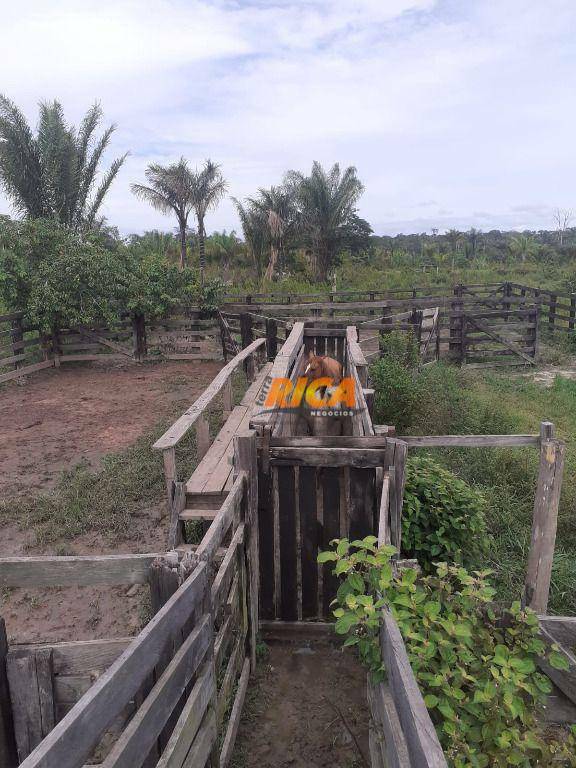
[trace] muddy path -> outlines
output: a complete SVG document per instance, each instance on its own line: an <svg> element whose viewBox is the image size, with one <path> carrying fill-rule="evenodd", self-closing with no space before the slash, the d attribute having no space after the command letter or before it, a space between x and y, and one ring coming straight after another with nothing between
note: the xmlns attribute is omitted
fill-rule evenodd
<svg viewBox="0 0 576 768"><path fill-rule="evenodd" d="M369 714L366 699L366 672L350 652L345 653L333 646L315 643L308 645L269 645L268 657L259 663L256 675L250 682L232 762L233 768L359 768L369 764L368 731Z"/></svg>

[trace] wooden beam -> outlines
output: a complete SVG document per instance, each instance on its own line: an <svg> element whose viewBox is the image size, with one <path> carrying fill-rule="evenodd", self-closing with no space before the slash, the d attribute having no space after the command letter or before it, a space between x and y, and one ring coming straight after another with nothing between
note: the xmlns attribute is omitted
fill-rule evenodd
<svg viewBox="0 0 576 768"><path fill-rule="evenodd" d="M378 730L378 749L382 751L380 755L381 765L385 768L411 768L406 741L402 729L394 701L387 683L373 684L368 674L367 687L369 704L371 716Z"/></svg>
<svg viewBox="0 0 576 768"><path fill-rule="evenodd" d="M244 473L246 477L246 492L245 521L247 533L246 545L248 590L247 596L249 619L249 646L252 672L256 670L256 650L259 621L259 581L260 577L259 558L258 484L258 461L255 431L250 430L245 434L234 436L234 465L236 473Z"/></svg>
<svg viewBox="0 0 576 768"><path fill-rule="evenodd" d="M138 768L142 765L176 706L211 645L212 639L211 616L205 615L180 647L143 703L125 729L102 764L102 768Z"/></svg>
<svg viewBox="0 0 576 768"><path fill-rule="evenodd" d="M433 436L398 436L398 440L404 441L409 448L454 447L476 448L497 447L539 446L540 442L540 435L435 435ZM386 434L387 426L376 425L376 434Z"/></svg>
<svg viewBox="0 0 576 768"><path fill-rule="evenodd" d="M193 687L189 697L179 717L173 732L169 739L156 768L172 768L183 765L190 748L194 741L202 720L215 693L215 681L211 664L206 662Z"/></svg>
<svg viewBox="0 0 576 768"><path fill-rule="evenodd" d="M271 463L287 463L295 465L325 466L332 467L342 466L365 467L384 467L385 449L379 448L372 449L368 448L311 448L279 447L271 447L269 452Z"/></svg>
<svg viewBox="0 0 576 768"><path fill-rule="evenodd" d="M410 763L415 768L447 768L447 763L435 729L410 665L407 653L398 626L390 613L384 608L382 615L380 638L382 657L387 673L388 682L406 742Z"/></svg>
<svg viewBox="0 0 576 768"><path fill-rule="evenodd" d="M553 439L554 429L550 422L543 422L541 426L541 442L539 472L534 504L532 531L523 598L523 603L538 613L545 614L547 609L552 567L554 555L558 513L563 473L565 450L564 442Z"/></svg>
<svg viewBox="0 0 576 768"><path fill-rule="evenodd" d="M535 365L535 361L533 357L526 355L518 345L493 331L489 326L474 317L469 315L465 315L465 320L473 325L498 342L527 362L532 365Z"/></svg>
<svg viewBox="0 0 576 768"><path fill-rule="evenodd" d="M0 558L0 585L4 587L23 588L38 587L110 585L123 584L147 584L148 570L158 553L136 554L89 556L50 556L8 557Z"/></svg>
<svg viewBox="0 0 576 768"><path fill-rule="evenodd" d="M245 360L265 344L265 339L257 339L244 349L222 368L207 388L177 421L154 443L153 448L157 450L162 450L175 446L220 392L231 375Z"/></svg>
<svg viewBox="0 0 576 768"><path fill-rule="evenodd" d="M6 660L8 653L8 642L4 619L0 616L0 765L3 768L16 768L18 762L15 738L14 737L14 726L12 712L12 707L7 675L6 670Z"/></svg>
<svg viewBox="0 0 576 768"><path fill-rule="evenodd" d="M206 566L201 564L153 618L122 654L36 748L22 764L22 768L78 768L90 754L102 734L136 693L165 651L167 640L182 629L204 597L207 579Z"/></svg>
<svg viewBox="0 0 576 768"><path fill-rule="evenodd" d="M250 671L250 660L246 658L243 665L234 701L232 708L220 754L220 768L227 768L232 758L234 746L239 726L243 706L248 686Z"/></svg>

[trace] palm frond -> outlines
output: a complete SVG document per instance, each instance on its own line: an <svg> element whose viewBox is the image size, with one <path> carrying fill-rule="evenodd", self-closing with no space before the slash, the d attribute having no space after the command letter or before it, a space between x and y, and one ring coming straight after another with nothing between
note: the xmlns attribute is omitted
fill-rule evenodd
<svg viewBox="0 0 576 768"><path fill-rule="evenodd" d="M90 228L93 223L106 194L119 171L129 154L130 153L126 153L122 156L114 160L110 168L104 177L98 188L94 197L89 206L86 216L86 223Z"/></svg>

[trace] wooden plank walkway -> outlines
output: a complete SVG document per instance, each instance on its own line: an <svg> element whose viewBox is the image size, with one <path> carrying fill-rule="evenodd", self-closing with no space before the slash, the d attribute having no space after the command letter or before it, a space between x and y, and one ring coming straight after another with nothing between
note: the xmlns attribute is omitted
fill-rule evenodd
<svg viewBox="0 0 576 768"><path fill-rule="evenodd" d="M230 490L233 480L233 468L234 436L248 430L251 419L256 408L256 399L273 364L267 363L259 372L253 383L249 386L239 405L235 406L210 447L186 483L187 504L180 514L180 520L186 521L201 520L213 520L217 509L209 509L201 497L217 497L223 500Z"/></svg>

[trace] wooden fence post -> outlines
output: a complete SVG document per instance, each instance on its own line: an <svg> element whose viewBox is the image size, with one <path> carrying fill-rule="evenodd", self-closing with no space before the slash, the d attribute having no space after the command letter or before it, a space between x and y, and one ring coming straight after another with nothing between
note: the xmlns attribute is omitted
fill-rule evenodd
<svg viewBox="0 0 576 768"><path fill-rule="evenodd" d="M55 363L55 367L60 367L60 357L62 353L61 347L60 334L59 328L57 326L53 326L51 331L52 351L52 355L54 359Z"/></svg>
<svg viewBox="0 0 576 768"><path fill-rule="evenodd" d="M277 344L278 340L277 333L277 323L275 319L271 318L266 318L266 352L268 361L273 361L277 354Z"/></svg>
<svg viewBox="0 0 576 768"><path fill-rule="evenodd" d="M6 670L6 659L8 652L8 642L4 619L0 616L0 764L1 768L15 768L18 764L16 745L14 735L14 729L11 702Z"/></svg>
<svg viewBox="0 0 576 768"><path fill-rule="evenodd" d="M252 672L256 668L256 641L259 625L259 541L258 518L258 468L256 438L256 433L253 429L243 434L234 435L234 466L235 472L245 471L247 476L246 528L247 532L246 550L248 563L249 607L249 646Z"/></svg>
<svg viewBox="0 0 576 768"><path fill-rule="evenodd" d="M135 360L141 361L147 354L147 344L145 319L144 315L140 313L136 313L132 318L133 340L133 348Z"/></svg>
<svg viewBox="0 0 576 768"><path fill-rule="evenodd" d="M569 331L573 331L575 329L576 317L576 294L570 294L570 306L568 327Z"/></svg>
<svg viewBox="0 0 576 768"><path fill-rule="evenodd" d="M23 353L23 348L20 346L24 339L23 324L22 315L12 320L11 325L11 333L12 353L14 357ZM20 360L13 363L15 369L21 368L22 363Z"/></svg>
<svg viewBox="0 0 576 768"><path fill-rule="evenodd" d="M240 313L240 327L242 348L246 348L248 346L254 341L253 326L253 319L251 313ZM253 381L255 372L254 369L254 358L251 356L244 361L244 367L248 380Z"/></svg>
<svg viewBox="0 0 576 768"><path fill-rule="evenodd" d="M451 303L449 322L449 350L454 356L458 355L461 359L463 320L462 286L455 286L454 291L455 297Z"/></svg>
<svg viewBox="0 0 576 768"><path fill-rule="evenodd" d="M556 537L557 521L563 471L565 448L564 442L554 438L554 425L549 422L542 422L540 431L541 439L539 473L534 505L532 531L523 598L522 603L540 614L546 613L547 608Z"/></svg>
<svg viewBox="0 0 576 768"><path fill-rule="evenodd" d="M209 423L202 413L197 420L195 425L197 458L199 462L207 452L210 446L210 440Z"/></svg>
<svg viewBox="0 0 576 768"><path fill-rule="evenodd" d="M552 294L549 298L549 327L551 331L555 331L555 316L556 312L557 296L556 294Z"/></svg>

